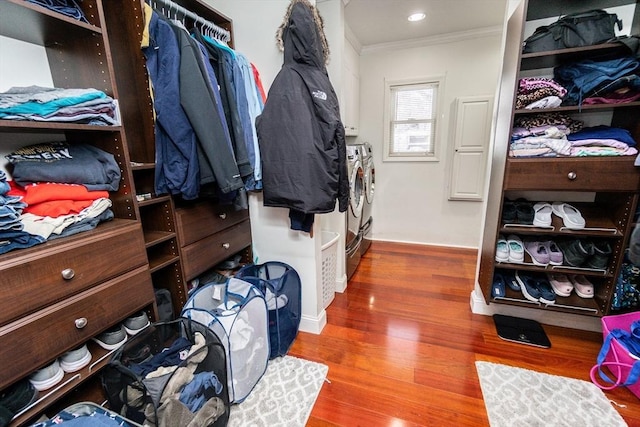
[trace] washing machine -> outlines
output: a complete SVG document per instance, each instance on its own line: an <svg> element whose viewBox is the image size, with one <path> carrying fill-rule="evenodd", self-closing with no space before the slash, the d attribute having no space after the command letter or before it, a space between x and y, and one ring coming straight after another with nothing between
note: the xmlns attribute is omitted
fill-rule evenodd
<svg viewBox="0 0 640 427"><path fill-rule="evenodd" d="M374 197L375 177L375 168L373 156L372 147L370 143L366 142L361 147L361 160L363 171L363 187L364 197L360 233L362 236L362 242L360 246L361 255L364 255L371 245L372 237L372 227L373 223L372 212L372 205Z"/></svg>
<svg viewBox="0 0 640 427"><path fill-rule="evenodd" d="M347 279L349 279L355 271L360 261L361 257L360 247L362 240L361 228L362 222L362 215L365 198L364 189L364 173L361 160L362 145L347 145L346 149L349 181L349 206L347 210L345 241Z"/></svg>

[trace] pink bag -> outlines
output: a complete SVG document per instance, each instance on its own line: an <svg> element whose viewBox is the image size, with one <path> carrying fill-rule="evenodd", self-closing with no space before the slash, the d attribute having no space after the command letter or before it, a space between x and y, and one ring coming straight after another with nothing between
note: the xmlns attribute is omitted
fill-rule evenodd
<svg viewBox="0 0 640 427"><path fill-rule="evenodd" d="M635 327L633 331L636 335L640 333L640 312L634 312L626 314L605 316L601 318L604 342L597 359L597 364L590 370L590 376L593 383L604 390L610 390L620 386L625 386L640 399L640 358L634 356L621 342L629 338L635 338L632 332L632 323ZM607 371L602 371L603 367L607 367ZM613 375L611 379L608 374Z"/></svg>

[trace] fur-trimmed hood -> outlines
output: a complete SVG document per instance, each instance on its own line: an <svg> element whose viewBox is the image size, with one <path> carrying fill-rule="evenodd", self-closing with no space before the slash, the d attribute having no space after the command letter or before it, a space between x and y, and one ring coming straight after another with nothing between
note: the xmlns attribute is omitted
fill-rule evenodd
<svg viewBox="0 0 640 427"><path fill-rule="evenodd" d="M329 63L330 52L324 29L324 22L316 7L307 0L292 0L276 33L277 46L285 54L285 63L291 61L324 67Z"/></svg>

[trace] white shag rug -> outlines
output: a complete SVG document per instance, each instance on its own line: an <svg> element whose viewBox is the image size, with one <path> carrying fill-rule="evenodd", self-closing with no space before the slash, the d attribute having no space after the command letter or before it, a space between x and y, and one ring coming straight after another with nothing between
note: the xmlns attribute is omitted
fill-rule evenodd
<svg viewBox="0 0 640 427"><path fill-rule="evenodd" d="M286 355L269 361L266 372L246 399L242 403L231 405L228 427L275 427L279 426L288 427L304 427L329 370L326 365Z"/></svg>
<svg viewBox="0 0 640 427"><path fill-rule="evenodd" d="M489 420L491 427L511 427L515 426L538 427L556 426L577 427L620 427L628 425L597 386L590 382L542 373L520 368L482 361L475 361L476 367Z"/></svg>

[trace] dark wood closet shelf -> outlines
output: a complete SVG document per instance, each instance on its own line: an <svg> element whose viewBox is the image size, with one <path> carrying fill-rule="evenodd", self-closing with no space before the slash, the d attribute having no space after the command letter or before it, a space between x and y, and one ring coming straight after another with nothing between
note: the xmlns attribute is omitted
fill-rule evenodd
<svg viewBox="0 0 640 427"><path fill-rule="evenodd" d="M608 278L614 276L608 271L596 270L585 268L575 268L563 265L559 266L548 265L546 266L540 266L533 264L529 255L525 253L525 263L505 263L495 262L495 268L513 270L528 271L538 273L561 273L571 275L581 274L586 276L600 278Z"/></svg>
<svg viewBox="0 0 640 427"><path fill-rule="evenodd" d="M151 273L153 273L174 263L180 261L180 257L176 255L163 255L161 256L151 257L149 261L150 265L150 269Z"/></svg>
<svg viewBox="0 0 640 427"><path fill-rule="evenodd" d="M589 316L599 317L603 315L602 311L599 306L597 298L585 299L573 294L568 297L562 297L556 296L556 303L547 305L533 302L524 298L521 293L507 289L506 298L492 298L491 302L495 303L513 305L531 308L534 307L545 310L568 313Z"/></svg>
<svg viewBox="0 0 640 427"><path fill-rule="evenodd" d="M514 115L528 115L545 113L550 112L563 112L567 113L584 111L605 110L610 110L628 107L636 107L640 106L640 102L626 102L628 103L610 104L596 104L568 106L563 106L555 108L533 109L520 109L514 110Z"/></svg>
<svg viewBox="0 0 640 427"><path fill-rule="evenodd" d="M36 416L45 408L52 404L80 385L81 382L93 376L101 370L109 361L112 354L117 350L105 350L93 341L87 341L87 347L92 357L91 362L86 366L78 371L71 373L66 373L61 381L56 385L50 389L39 392L37 400L26 410L12 420L10 427L22 425Z"/></svg>
<svg viewBox="0 0 640 427"><path fill-rule="evenodd" d="M0 35L43 46L49 46L60 42L61 38L71 39L78 37L86 37L92 34L101 34L102 30L97 26L85 23L47 9L41 6L29 3L23 0L3 0L0 4Z"/></svg>
<svg viewBox="0 0 640 427"><path fill-rule="evenodd" d="M153 230L155 231L144 231L145 247L149 248L158 244L176 237L176 233L172 232L164 231L159 231Z"/></svg>
<svg viewBox="0 0 640 427"><path fill-rule="evenodd" d="M144 207L161 203L166 202L170 200L170 196L166 195L161 196L153 197L151 199L140 201L138 203L139 207Z"/></svg>
<svg viewBox="0 0 640 427"><path fill-rule="evenodd" d="M585 59L591 59L598 58L605 59L608 57L619 56L627 51L631 56L631 53L625 45L619 42L615 42L596 45L550 51L521 54L521 70L527 70L545 68L552 68L560 65Z"/></svg>
<svg viewBox="0 0 640 427"><path fill-rule="evenodd" d="M0 132L35 132L70 131L113 132L117 132L121 130L121 126L106 126L68 123L64 122L47 122L10 120L0 119Z"/></svg>
<svg viewBox="0 0 640 427"><path fill-rule="evenodd" d="M151 170L155 169L155 163L143 162L132 162L131 168L133 172L138 171L144 171Z"/></svg>

